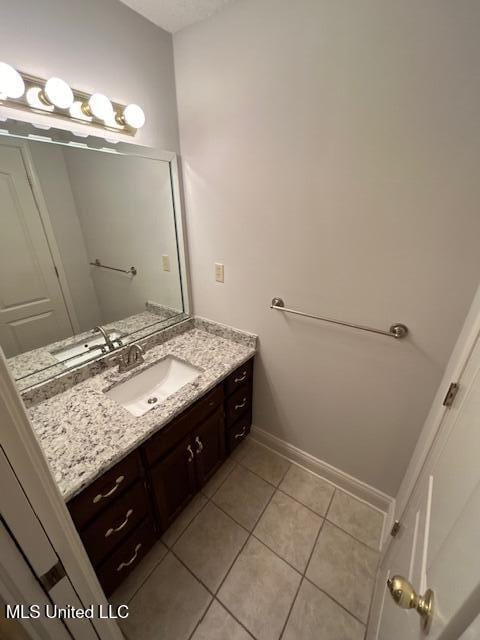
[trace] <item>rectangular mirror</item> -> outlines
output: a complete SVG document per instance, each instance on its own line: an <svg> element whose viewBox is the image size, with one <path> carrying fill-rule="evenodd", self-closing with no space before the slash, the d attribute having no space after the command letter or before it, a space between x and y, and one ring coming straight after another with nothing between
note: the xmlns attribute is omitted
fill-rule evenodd
<svg viewBox="0 0 480 640"><path fill-rule="evenodd" d="M39 135L13 135L11 126L0 134L0 343L19 386L23 389L102 356L130 342L183 319L188 311L185 296L183 243L175 197L176 188L175 155L162 159L140 155L138 148L114 145L99 149L65 140L65 131L58 142L48 131L49 140L39 139Z"/></svg>

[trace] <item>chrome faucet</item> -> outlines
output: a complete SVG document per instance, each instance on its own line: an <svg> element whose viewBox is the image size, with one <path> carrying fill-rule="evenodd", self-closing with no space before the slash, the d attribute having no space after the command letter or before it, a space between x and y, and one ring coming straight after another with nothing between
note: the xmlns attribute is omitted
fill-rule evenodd
<svg viewBox="0 0 480 640"><path fill-rule="evenodd" d="M143 363L144 361L144 351L142 347L138 344L134 343L129 346L123 353L119 355L117 361L119 365L119 373L127 372L128 371Z"/></svg>
<svg viewBox="0 0 480 640"><path fill-rule="evenodd" d="M111 351L115 350L115 346L106 330L101 326L97 326L93 329L93 333L101 333L109 350Z"/></svg>

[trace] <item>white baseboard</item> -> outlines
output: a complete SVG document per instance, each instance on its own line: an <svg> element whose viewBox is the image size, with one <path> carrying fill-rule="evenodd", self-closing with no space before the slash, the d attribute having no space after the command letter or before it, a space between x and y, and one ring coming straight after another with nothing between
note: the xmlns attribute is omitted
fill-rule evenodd
<svg viewBox="0 0 480 640"><path fill-rule="evenodd" d="M360 480L321 460L305 452L291 444L279 438L256 426L252 426L251 434L252 438L265 445L283 456L313 472L342 489L386 514L384 529L388 527L388 523L394 510L395 499L390 496Z"/></svg>

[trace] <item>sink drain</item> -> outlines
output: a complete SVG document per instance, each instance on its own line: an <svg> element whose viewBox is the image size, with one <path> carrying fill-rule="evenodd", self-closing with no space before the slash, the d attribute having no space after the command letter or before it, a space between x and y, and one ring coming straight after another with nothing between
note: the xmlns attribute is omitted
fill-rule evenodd
<svg viewBox="0 0 480 640"><path fill-rule="evenodd" d="M148 404L153 404L157 403L158 400L157 397L152 397L147 400Z"/></svg>

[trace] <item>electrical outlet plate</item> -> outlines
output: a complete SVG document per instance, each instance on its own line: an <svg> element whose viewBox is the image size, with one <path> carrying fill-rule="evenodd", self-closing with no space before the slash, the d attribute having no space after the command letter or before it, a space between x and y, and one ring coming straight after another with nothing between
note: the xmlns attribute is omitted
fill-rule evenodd
<svg viewBox="0 0 480 640"><path fill-rule="evenodd" d="M220 263L215 263L215 278L217 282L219 282L223 283L224 281L224 264Z"/></svg>

